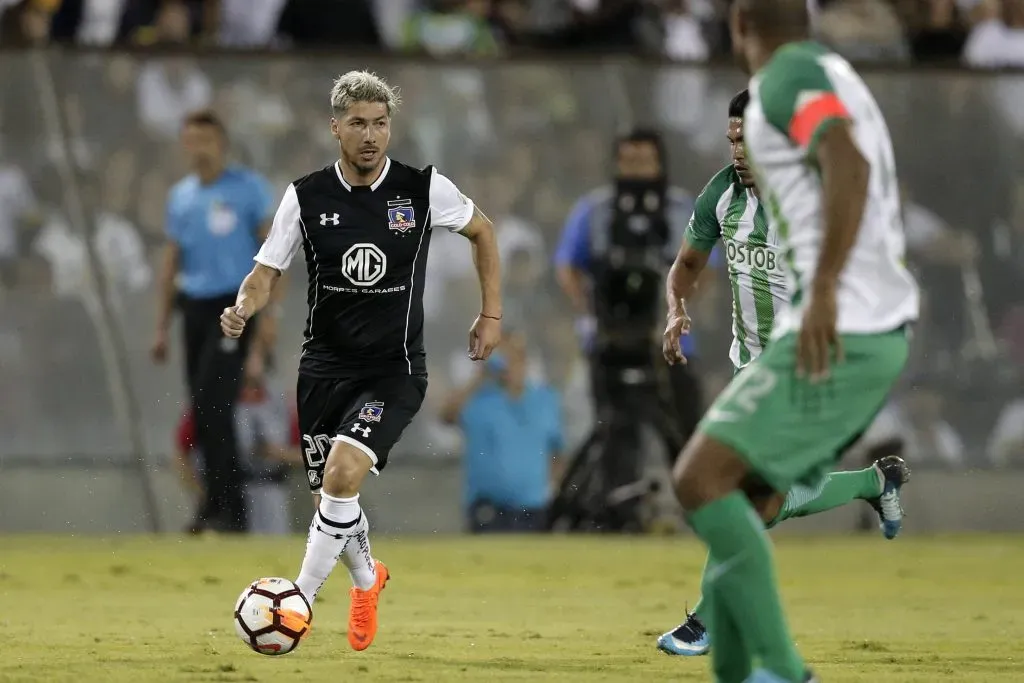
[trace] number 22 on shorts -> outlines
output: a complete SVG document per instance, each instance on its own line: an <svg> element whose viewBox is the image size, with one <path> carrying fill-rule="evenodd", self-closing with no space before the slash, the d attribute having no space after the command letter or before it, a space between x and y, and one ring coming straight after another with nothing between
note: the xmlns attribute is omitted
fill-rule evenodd
<svg viewBox="0 0 1024 683"><path fill-rule="evenodd" d="M711 422L735 422L751 415L756 412L759 402L775 388L778 379L771 370L753 364L741 371L719 396L708 410L705 419Z"/></svg>

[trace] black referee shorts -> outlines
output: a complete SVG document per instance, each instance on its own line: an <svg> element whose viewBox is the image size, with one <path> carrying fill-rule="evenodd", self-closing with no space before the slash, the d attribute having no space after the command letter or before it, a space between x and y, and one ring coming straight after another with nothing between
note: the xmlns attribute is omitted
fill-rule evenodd
<svg viewBox="0 0 1024 683"><path fill-rule="evenodd" d="M390 452L421 407L427 389L427 378L422 375L403 375L369 378L356 377L340 379L315 378L300 374L297 387L298 417L303 440L304 464L310 489L317 494L322 486L325 463L333 441L341 441L351 444L367 455L373 464L371 471L376 474L385 467Z"/></svg>

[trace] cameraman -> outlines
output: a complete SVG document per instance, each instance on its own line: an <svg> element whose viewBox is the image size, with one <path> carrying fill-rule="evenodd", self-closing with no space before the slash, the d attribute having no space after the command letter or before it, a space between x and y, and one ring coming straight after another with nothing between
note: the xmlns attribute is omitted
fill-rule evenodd
<svg viewBox="0 0 1024 683"><path fill-rule="evenodd" d="M703 410L701 385L692 367L695 352L693 335L682 336L682 348L691 364L667 367L658 361L658 323L663 312L657 308L664 277L678 249L694 205L686 191L667 185L665 148L658 132L637 129L615 140L616 175L611 186L596 189L577 202L567 221L555 257L558 281L573 305L580 344L591 362L591 381L598 423L596 435L604 449L602 473L606 492L634 483L641 479L640 424L648 420L656 426L669 452L670 466L698 423ZM636 523L636 509L627 509L617 512L617 524L625 528Z"/></svg>

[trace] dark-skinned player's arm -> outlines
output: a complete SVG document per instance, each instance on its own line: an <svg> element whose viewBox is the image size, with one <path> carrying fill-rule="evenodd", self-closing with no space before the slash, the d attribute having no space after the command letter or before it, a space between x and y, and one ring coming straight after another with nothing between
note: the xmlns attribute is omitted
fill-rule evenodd
<svg viewBox="0 0 1024 683"><path fill-rule="evenodd" d="M850 120L837 117L819 131L815 159L821 175L823 203L823 241L811 289L811 299L805 314L798 344L798 372L810 376L813 382L822 379L828 375L831 350L835 348L836 362L842 362L843 352L840 338L836 330L836 294L839 278L858 235L867 197L871 168L853 140Z"/></svg>
<svg viewBox="0 0 1024 683"><path fill-rule="evenodd" d="M696 290L698 282L707 265L711 253L694 247L689 240L685 239L669 271L666 281L667 324L663 337L663 354L668 364L686 363L687 361L681 350L680 341L681 336L689 332L691 322L686 309L686 302Z"/></svg>
<svg viewBox="0 0 1024 683"><path fill-rule="evenodd" d="M842 359L842 347L836 328L836 297L839 278L856 238L864 210L871 168L854 142L851 116L835 89L826 71L816 59L797 52L783 52L771 71L765 72L758 95L767 122L803 152L805 163L820 175L822 202L822 243L814 278L810 286L797 341L797 376L809 376L813 383L827 377L833 347L839 363ZM767 197L769 206L778 198Z"/></svg>
<svg viewBox="0 0 1024 683"><path fill-rule="evenodd" d="M291 261L301 246L300 211L294 185L289 185L275 215L268 234L255 259L256 265L243 281L237 294L235 306L226 308L221 315L221 328L225 335L232 338L241 336L247 320L271 303L274 291Z"/></svg>
<svg viewBox="0 0 1024 683"><path fill-rule="evenodd" d="M471 241L474 262L478 277L481 296L481 306L480 313L472 325L469 336L469 355L472 360L484 360L488 358L495 347L500 343L502 310L500 257L492 221L475 205L469 223L458 232Z"/></svg>
<svg viewBox="0 0 1024 683"><path fill-rule="evenodd" d="M712 252L721 234L716 212L717 201L722 192L721 185L728 176L728 171L722 171L712 179L697 198L689 223L685 231L679 250L666 278L665 290L667 314L666 328L663 337L663 355L668 364L687 363L680 344L681 336L689 333L691 321L686 308L686 302L696 290L708 263Z"/></svg>

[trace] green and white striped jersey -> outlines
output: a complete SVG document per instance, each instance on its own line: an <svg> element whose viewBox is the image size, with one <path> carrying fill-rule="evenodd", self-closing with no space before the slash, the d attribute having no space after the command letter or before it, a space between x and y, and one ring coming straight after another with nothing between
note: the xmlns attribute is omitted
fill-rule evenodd
<svg viewBox="0 0 1024 683"><path fill-rule="evenodd" d="M769 223L764 209L755 193L743 186L733 166L729 165L714 176L698 197L686 233L686 240L695 249L710 253L720 239L723 246L732 290L734 339L730 352L730 359L736 368L742 368L758 356L769 342L777 314L788 304L789 296L783 265L783 256L776 231Z"/></svg>

